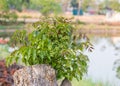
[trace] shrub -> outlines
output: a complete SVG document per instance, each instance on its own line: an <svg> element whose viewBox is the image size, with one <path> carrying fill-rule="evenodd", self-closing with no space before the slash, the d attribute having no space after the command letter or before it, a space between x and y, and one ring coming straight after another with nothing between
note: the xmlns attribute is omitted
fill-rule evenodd
<svg viewBox="0 0 120 86"><path fill-rule="evenodd" d="M14 42L21 45L21 47L17 50L12 53L7 59L7 64L9 64L15 62L19 62L20 59L26 65L42 64L46 64L50 65L56 70L57 78L58 79L65 77L66 78L70 80L72 80L74 77L79 80L80 79L82 78L83 74L87 72L87 64L88 60L87 56L83 54L83 50L89 47L90 44L88 40L84 41L82 41L82 36L80 35L73 34L75 29L74 28L70 20L62 17L50 18L52 17L48 18L44 17L46 18L41 18L41 20L40 21L33 24L33 25L35 29L30 33L29 34L24 31L17 31L14 35L12 39L14 39ZM78 54L76 54L78 50L81 52Z"/></svg>

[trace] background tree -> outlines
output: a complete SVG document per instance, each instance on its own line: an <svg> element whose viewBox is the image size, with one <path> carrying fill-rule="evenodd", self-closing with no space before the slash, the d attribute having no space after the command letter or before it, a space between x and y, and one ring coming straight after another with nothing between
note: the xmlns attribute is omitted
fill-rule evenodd
<svg viewBox="0 0 120 86"><path fill-rule="evenodd" d="M87 10L88 7L92 7L95 8L96 6L96 0L82 0L82 2L81 6L84 11L88 11Z"/></svg>
<svg viewBox="0 0 120 86"><path fill-rule="evenodd" d="M120 4L118 0L111 0L113 1L109 1L109 7L116 11L120 11Z"/></svg>
<svg viewBox="0 0 120 86"><path fill-rule="evenodd" d="M54 14L59 13L62 11L61 8L60 4L55 0L31 0L31 5L32 3L31 8L35 9L33 8L37 8L37 10L41 10L40 11L43 15L47 15L51 13L56 13Z"/></svg>
<svg viewBox="0 0 120 86"><path fill-rule="evenodd" d="M98 8L99 6L99 10L101 10L105 9L106 6L105 3L101 2L100 4L99 2Z"/></svg>
<svg viewBox="0 0 120 86"><path fill-rule="evenodd" d="M0 0L0 11L7 11L8 9L7 1L5 0Z"/></svg>
<svg viewBox="0 0 120 86"><path fill-rule="evenodd" d="M58 0L58 3L60 3L62 8L63 13L64 12L67 11L67 8L70 7L70 2L72 1L68 0Z"/></svg>
<svg viewBox="0 0 120 86"><path fill-rule="evenodd" d="M15 9L19 11L22 11L22 9L27 8L28 8L28 6L30 2L30 0L7 0L7 1L9 8Z"/></svg>
<svg viewBox="0 0 120 86"><path fill-rule="evenodd" d="M71 0L71 6L74 8L78 8L78 0Z"/></svg>
<svg viewBox="0 0 120 86"><path fill-rule="evenodd" d="M15 12L11 12L9 6L8 1L10 0L0 0L0 23L3 24L13 23L14 22L15 23L17 19L17 16Z"/></svg>
<svg viewBox="0 0 120 86"><path fill-rule="evenodd" d="M82 9L85 11L87 11L87 9L90 5L90 0L83 0L82 5Z"/></svg>
<svg viewBox="0 0 120 86"><path fill-rule="evenodd" d="M106 0L104 1L99 4L99 8L103 10L104 9L107 7L108 8L110 8L115 11L120 11L120 4L118 0Z"/></svg>

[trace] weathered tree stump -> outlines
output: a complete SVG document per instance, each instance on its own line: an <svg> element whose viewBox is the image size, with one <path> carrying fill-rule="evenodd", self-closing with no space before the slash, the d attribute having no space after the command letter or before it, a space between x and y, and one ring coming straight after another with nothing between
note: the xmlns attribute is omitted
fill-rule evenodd
<svg viewBox="0 0 120 86"><path fill-rule="evenodd" d="M71 82L66 78L62 81L62 82L60 86L72 86Z"/></svg>
<svg viewBox="0 0 120 86"><path fill-rule="evenodd" d="M17 86L57 86L56 75L55 74L55 70L52 68L50 68L52 67L44 64L40 64L42 65L36 65L25 67L21 69L16 71L13 76L14 81L14 85Z"/></svg>
<svg viewBox="0 0 120 86"><path fill-rule="evenodd" d="M22 68L22 66L15 64L15 63L11 65L8 67L7 68L5 60L0 60L0 86L13 86L14 82L13 84L13 79L12 75L13 75L15 71L21 68Z"/></svg>

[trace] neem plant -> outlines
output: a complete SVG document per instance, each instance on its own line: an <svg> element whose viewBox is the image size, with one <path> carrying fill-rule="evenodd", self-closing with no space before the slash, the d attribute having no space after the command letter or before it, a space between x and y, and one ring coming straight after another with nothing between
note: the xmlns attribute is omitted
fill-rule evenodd
<svg viewBox="0 0 120 86"><path fill-rule="evenodd" d="M35 29L30 33L29 34L24 31L16 31L18 32L14 34L14 40L17 41L23 45L17 50L12 53L7 59L7 64L13 63L14 62L18 62L20 59L26 65L45 64L51 65L56 71L57 80L64 77L70 80L71 80L74 78L78 79L78 80L82 78L83 74L87 72L87 64L88 60L87 56L82 53L83 50L86 49L86 45L88 47L89 43L90 42L86 41L83 42L77 40L81 39L81 36L79 35L73 34L74 29L71 22L70 23L70 19L68 19L61 17L57 17L53 18L49 17L51 18L41 18L41 20L40 21L33 24L33 25ZM79 49L80 52L77 56L76 53ZM28 40L25 40L26 39Z"/></svg>

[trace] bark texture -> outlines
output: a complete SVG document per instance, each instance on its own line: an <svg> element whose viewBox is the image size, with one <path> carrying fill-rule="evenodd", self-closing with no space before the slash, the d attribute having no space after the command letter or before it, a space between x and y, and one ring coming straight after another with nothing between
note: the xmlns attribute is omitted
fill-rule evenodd
<svg viewBox="0 0 120 86"><path fill-rule="evenodd" d="M35 65L27 67L25 67L21 69L16 71L13 76L14 81L14 85L17 86L57 86L56 75L55 74L55 70L50 66L43 64L41 65Z"/></svg>
<svg viewBox="0 0 120 86"><path fill-rule="evenodd" d="M62 81L62 82L60 86L72 86L71 82L66 78Z"/></svg>
<svg viewBox="0 0 120 86"><path fill-rule="evenodd" d="M5 60L0 60L0 86L13 86L13 84L14 84L12 75L13 75L15 71L22 68L22 66L15 64L15 63L11 65L8 67L7 68Z"/></svg>

